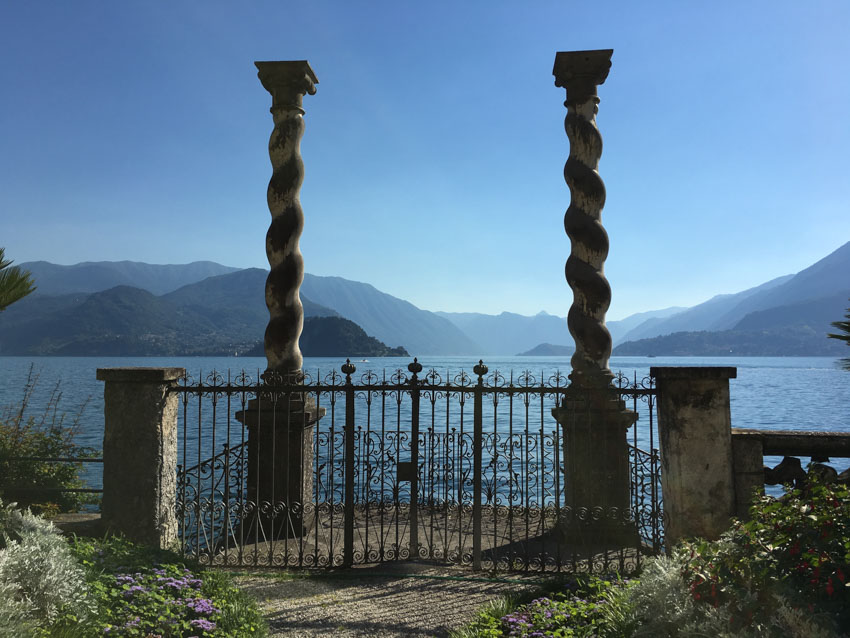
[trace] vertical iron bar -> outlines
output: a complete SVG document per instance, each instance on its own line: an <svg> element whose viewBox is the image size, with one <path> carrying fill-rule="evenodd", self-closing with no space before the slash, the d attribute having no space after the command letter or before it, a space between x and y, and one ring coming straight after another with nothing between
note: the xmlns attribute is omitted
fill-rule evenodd
<svg viewBox="0 0 850 638"><path fill-rule="evenodd" d="M366 405L366 432L365 437L361 445L362 449L361 462L364 468L363 475L362 500L365 513L365 541L364 560L369 562L370 515L369 487L371 480L371 474L373 471L371 463L370 450L372 438L371 424L372 414L372 395L368 388L365 395Z"/></svg>
<svg viewBox="0 0 850 638"><path fill-rule="evenodd" d="M189 475L188 474L187 456L188 400L189 394L186 390L188 380L184 377L183 381L184 391L182 396L183 408L183 480L182 503L180 518L181 530L181 551L185 556L186 548L186 499Z"/></svg>
<svg viewBox="0 0 850 638"><path fill-rule="evenodd" d="M418 524L419 458L419 415L420 393L416 368L409 368L413 374L410 380L411 405L411 462L413 466L410 484L410 518L409 557L414 560L419 554ZM414 358L414 363L421 368Z"/></svg>
<svg viewBox="0 0 850 638"><path fill-rule="evenodd" d="M481 570L481 530L482 504L481 500L482 480L483 416L483 374L486 374L487 369L480 360L478 365L473 369L478 376L477 384L474 389L474 413L473 418L474 422L473 443L473 570Z"/></svg>
<svg viewBox="0 0 850 638"><path fill-rule="evenodd" d="M197 453L198 480L197 481L196 498L197 502L196 507L196 544L195 548L196 558L200 558L200 546L202 519L201 512L202 493L201 490L201 445L202 403L202 396L200 389L203 384L202 370L199 371L198 430Z"/></svg>
<svg viewBox="0 0 850 638"><path fill-rule="evenodd" d="M216 542L215 500L215 491L216 473L215 468L217 416L217 412L218 392L214 391L212 394L212 431L210 461L210 496L209 500L210 510L210 536L208 540L208 548L210 551L210 564L213 564ZM213 383L217 384L217 372L213 369Z"/></svg>
<svg viewBox="0 0 850 638"><path fill-rule="evenodd" d="M395 524L395 560L400 560L401 556L400 533L399 527L400 523L401 505L401 481L396 477L393 482L395 487L394 494ZM395 389L396 397L396 461L400 463L402 450L401 443L401 432L400 428L401 414L402 390L400 386Z"/></svg>
<svg viewBox="0 0 850 638"><path fill-rule="evenodd" d="M354 480L355 462L354 456L355 420L354 391L350 374L346 374L345 395L346 399L345 414L345 450L344 454L345 466L344 540L343 559L343 566L351 566L353 562L354 522Z"/></svg>
<svg viewBox="0 0 850 638"><path fill-rule="evenodd" d="M508 485L509 489L508 510L508 537L509 541L508 546L514 548L514 537L513 532L514 520L514 483L513 460L513 445L514 429L513 418L514 396L512 392L509 395L509 429L507 442L508 462ZM509 558L511 568L513 566L514 555ZM511 388L513 385L513 369L511 372ZM515 556L516 550L511 549L512 552Z"/></svg>
<svg viewBox="0 0 850 638"><path fill-rule="evenodd" d="M384 448L387 445L385 419L386 419L386 391L381 389L381 436L379 448L379 457L381 477L380 488L379 515L380 514L379 559L382 563L385 559L385 537L384 530L386 501L385 486L386 462L389 455L389 450Z"/></svg>
<svg viewBox="0 0 850 638"><path fill-rule="evenodd" d="M561 489L560 482L560 459L559 448L560 444L559 433L560 424L555 419L555 428L553 432L554 444L554 471L555 489L554 493L555 503L555 529L560 523L560 500L561 498L560 493ZM556 571L560 572L562 563L561 550L561 543L557 541Z"/></svg>
<svg viewBox="0 0 850 638"><path fill-rule="evenodd" d="M542 538L541 548L539 553L541 571L545 571L546 563L546 516L547 512L546 491L546 478L548 474L545 467L545 428L544 405L545 394L544 379L544 371L541 369L540 404L540 444L541 448L540 457L540 463L537 471L540 483L538 508L540 513L539 517L540 523L538 531Z"/></svg>
<svg viewBox="0 0 850 638"><path fill-rule="evenodd" d="M459 396L460 408L460 415L459 432L456 443L457 490L458 512L458 550L459 562L462 563L463 559L464 536L463 531L464 483L463 463L464 457L463 452L465 413L466 396L463 392L467 389L463 388Z"/></svg>
<svg viewBox="0 0 850 638"><path fill-rule="evenodd" d="M279 411L280 399L279 388L273 391L271 398L271 418L272 438L271 451L269 464L271 468L269 507L268 509L270 521L268 527L270 531L266 540L268 547L268 565L271 566L274 562L274 554L276 542L275 526L276 510L275 506L277 493L276 487L277 479L276 475L277 443L278 424L277 417ZM278 376L274 382L275 385L282 383Z"/></svg>
<svg viewBox="0 0 850 638"><path fill-rule="evenodd" d="M298 558L298 565L303 567L304 547L304 537L306 532L305 525L306 505L304 501L304 446L304 442L308 428L307 424L308 420L306 409L308 395L304 393L304 400L301 404L301 417L298 424L299 430L299 435L297 439L299 450L299 461L298 465L299 471L298 479L299 491L299 510L298 517L299 530L297 530Z"/></svg>
<svg viewBox="0 0 850 638"><path fill-rule="evenodd" d="M259 541L262 523L260 493L259 489L260 483L259 475L260 459L259 445L255 445L255 466L257 469L254 473L255 482L254 489L254 497L256 501L253 508L254 522L254 534L253 563L256 567L259 561ZM260 441L260 434L262 426L263 402L263 392L262 392L264 381L258 374L256 391L257 395L257 420L256 424L257 436L257 440Z"/></svg>
<svg viewBox="0 0 850 638"><path fill-rule="evenodd" d="M331 415L330 428L328 440L328 457L327 468L326 493L329 498L328 510L329 514L329 538L328 561L328 567L334 567L334 550L335 528L334 524L335 502L335 492L334 479L336 474L335 469L335 451L334 440L336 436L336 411L335 411L338 394L335 388L331 398Z"/></svg>
<svg viewBox="0 0 850 638"><path fill-rule="evenodd" d="M659 552L661 547L660 530L660 518L662 514L661 508L659 507L657 485L659 470L656 451L654 447L654 405L655 399L654 388L650 387L653 391L648 396L649 422L649 433L650 441L649 450L650 454L651 508L651 521L653 549L655 553ZM652 379L649 384L652 386Z"/></svg>
<svg viewBox="0 0 850 638"><path fill-rule="evenodd" d="M230 506L230 447L231 425L231 370L228 368L227 384L228 388L226 394L226 440L224 446L224 488L223 495L225 516L223 524L224 544L224 565L228 564L229 546L231 525Z"/></svg>
<svg viewBox="0 0 850 638"><path fill-rule="evenodd" d="M320 491L320 443L321 439L319 430L321 422L317 420L313 432L313 440L310 449L313 450L314 457L312 465L313 469L313 529L314 543L312 564L316 566L319 565L318 539L319 535L319 517L320 511L319 507ZM316 404L317 416L321 414L322 410L321 401L321 386L316 390ZM316 378L318 381L317 385L321 384L321 371L317 368Z"/></svg>
<svg viewBox="0 0 850 638"><path fill-rule="evenodd" d="M430 399L431 415L431 425L428 429L429 445L431 455L429 465L429 482L430 484L428 497L428 501L430 513L430 522L428 534L428 556L433 558L434 546L434 515L436 503L435 496L435 455L437 447L435 421L435 400L434 393L432 390Z"/></svg>
<svg viewBox="0 0 850 638"><path fill-rule="evenodd" d="M449 387L446 388L446 427L443 457L444 469L444 533L443 554L445 562L448 562L449 556L449 518L450 514L449 499L449 486L450 478L449 473L451 467L453 478L454 472L451 466L450 439L450 394ZM449 371L447 368L446 373L446 380L447 386L450 386L450 380Z"/></svg>
<svg viewBox="0 0 850 638"><path fill-rule="evenodd" d="M497 470L498 462L498 450L497 446L498 438L498 413L499 391L494 391L492 395L493 399L493 423L492 454L490 462L493 468L492 480L490 513L492 518L493 537L491 550L493 558L492 563L494 569L497 565L498 557L496 553L496 549L499 545L498 540L498 501L497 494L498 474Z"/></svg>

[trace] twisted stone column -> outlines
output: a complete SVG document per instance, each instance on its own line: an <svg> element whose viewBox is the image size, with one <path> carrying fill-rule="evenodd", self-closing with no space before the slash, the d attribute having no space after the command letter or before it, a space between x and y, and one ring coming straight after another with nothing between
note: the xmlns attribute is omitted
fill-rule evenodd
<svg viewBox="0 0 850 638"><path fill-rule="evenodd" d="M304 224L304 217L299 198L299 192L305 175L300 152L300 143L304 130L302 99L305 94L315 94L318 81L308 62L302 61L255 62L261 83L272 96L272 111L274 126L269 142L269 154L273 171L268 187L267 198L272 220L266 236L266 251L270 267L265 293L270 319L265 332L264 345L269 370L285 375L301 372L302 358L298 342L303 326L303 308L298 294L304 272L303 259L299 247L299 240Z"/></svg>
<svg viewBox="0 0 850 638"><path fill-rule="evenodd" d="M250 514L240 521L240 534L248 538L255 534L262 538L302 536L306 523L305 517L313 507L313 475L314 424L324 415L324 409L317 407L312 396L300 390L303 382L301 354L298 341L303 327L303 310L299 293L305 269L298 242L305 222L299 198L304 172L299 145L304 131L302 100L305 94L315 94L318 81L307 60L275 62L255 62L261 83L272 96L273 129L269 142L269 155L273 170L266 194L272 219L266 236L266 251L270 267L265 290L266 302L270 315L264 339L267 368L263 377L267 386L275 388L260 400L251 398L244 410L236 412L236 418L248 428L248 450L247 495Z"/></svg>
<svg viewBox="0 0 850 638"><path fill-rule="evenodd" d="M568 328L575 341L575 352L571 360L572 369L571 382L580 386L608 386L613 377L608 365L612 344L610 334L605 325L605 316L611 300L611 291L603 270L609 247L608 236L601 222L601 212L605 202L605 186L597 171L602 151L602 141L595 119L598 108L597 85L602 84L610 71L612 50L557 52L553 71L556 86L567 89L565 128L570 144L570 153L564 169L565 180L571 192L571 203L565 215L564 226L572 244L571 254L565 266L566 279L574 294L574 299L568 315Z"/></svg>
<svg viewBox="0 0 850 638"><path fill-rule="evenodd" d="M568 326L577 346L571 361L570 385L561 404L551 411L564 430L565 500L567 515L562 528L569 542L596 543L628 543L636 538L636 528L630 519L629 462L626 432L638 416L627 408L612 383L613 375L608 366L611 349L611 337L605 325L605 316L611 300L611 289L602 271L609 247L607 234L601 223L601 213L605 200L605 187L598 173L598 165L602 150L602 140L595 121L598 103L597 88L608 76L613 50L557 52L554 66L555 84L567 91L565 129L570 142L570 153L564 169L565 180L571 192L571 202L564 219L565 229L571 241L571 254L565 266L565 275L574 297L568 316Z"/></svg>

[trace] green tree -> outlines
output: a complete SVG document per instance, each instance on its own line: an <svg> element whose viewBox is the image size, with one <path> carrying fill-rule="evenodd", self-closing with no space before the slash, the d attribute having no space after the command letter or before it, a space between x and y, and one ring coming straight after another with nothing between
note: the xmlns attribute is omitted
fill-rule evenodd
<svg viewBox="0 0 850 638"><path fill-rule="evenodd" d="M829 333L827 337L842 340L850 347L850 308L848 308L845 317L845 321L832 322L831 325L839 330L839 333ZM846 369L850 370L850 358L848 358L843 360L843 364Z"/></svg>
<svg viewBox="0 0 850 638"><path fill-rule="evenodd" d="M0 311L34 291L35 287L30 273L18 267L9 267L13 262L10 260L6 260L4 255L5 249L0 247Z"/></svg>

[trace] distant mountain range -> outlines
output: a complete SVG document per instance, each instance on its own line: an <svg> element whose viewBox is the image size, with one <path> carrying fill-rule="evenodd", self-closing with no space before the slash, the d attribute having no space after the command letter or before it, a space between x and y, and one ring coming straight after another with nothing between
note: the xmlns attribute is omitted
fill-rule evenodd
<svg viewBox="0 0 850 638"><path fill-rule="evenodd" d="M408 302L377 290L369 284L347 280L339 277L320 277L306 273L301 287L302 301L305 296L317 303L332 309L342 316L355 322L369 334L392 346L402 345L415 356L455 354L460 355L475 355L481 351L480 346L455 325L434 313L420 309Z"/></svg>
<svg viewBox="0 0 850 638"><path fill-rule="evenodd" d="M45 295L39 291L6 309L0 317L0 353L8 355L46 355L61 356L230 355L249 352L261 345L269 314L264 301L265 270L245 269L207 278L159 296L140 288L123 285L92 293ZM338 316L337 312L302 298L306 317L302 351L308 356L323 356L326 346L314 344L319 341L336 345L341 356L392 356L392 349L360 332L360 328ZM71 277L56 277L51 284L63 280L76 285ZM168 273L173 282L187 273ZM311 318L335 319L313 324Z"/></svg>
<svg viewBox="0 0 850 638"><path fill-rule="evenodd" d="M61 295L71 293L87 293L100 292L121 285L144 289L155 295L161 295L207 278L231 273L241 269L226 266L210 261L201 261L178 265L160 265L129 261L113 262L84 262L70 266L53 264L45 261L20 263L19 265L31 273L41 295Z"/></svg>
<svg viewBox="0 0 850 638"><path fill-rule="evenodd" d="M696 356L719 353L745 355L778 355L843 356L847 348L839 341L827 339L826 334L832 330L830 323L841 319L850 303L850 241L818 262L794 275L787 275L735 294L717 296L703 303L665 318L646 321L626 333L613 353L619 355L671 355L675 352Z"/></svg>
<svg viewBox="0 0 850 638"><path fill-rule="evenodd" d="M249 352L259 347L269 317L264 301L265 270L238 269L207 261L181 265L155 265L136 262L88 262L66 267L46 262L28 262L19 265L32 273L38 291L0 313L0 354L226 354ZM850 242L796 275L787 275L737 293L718 296L691 308L674 307L632 315L622 320L607 322L615 346L614 355L666 355L746 354L759 355L847 355L843 343L825 338L832 322L842 318L850 301ZM573 344L565 319L542 312L536 315L429 312L358 281L306 274L300 291L306 317L334 317L355 323L354 327L339 321L324 322L322 335L316 342L307 321L301 345L304 352L320 343L345 344L351 356L380 356L373 353L401 348L414 355L460 355L483 356L572 352ZM364 355L353 352L361 346L373 349ZM369 337L381 344L366 346Z"/></svg>

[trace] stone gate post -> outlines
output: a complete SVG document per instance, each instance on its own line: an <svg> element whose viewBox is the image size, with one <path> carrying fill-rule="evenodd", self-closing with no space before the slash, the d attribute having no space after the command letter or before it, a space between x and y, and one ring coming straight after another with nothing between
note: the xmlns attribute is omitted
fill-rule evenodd
<svg viewBox="0 0 850 638"><path fill-rule="evenodd" d="M658 422L666 547L669 551L679 539L697 537L713 540L729 527L730 520L737 510L733 465L729 380L736 377L737 370L733 367L650 367L650 376L654 378L658 393Z"/></svg>
<svg viewBox="0 0 850 638"><path fill-rule="evenodd" d="M121 533L132 540L159 548L172 548L177 544L176 493L178 396L170 391L185 374L185 368L162 368L128 367L97 369L96 378L104 382L103 496L101 516L103 529Z"/></svg>

